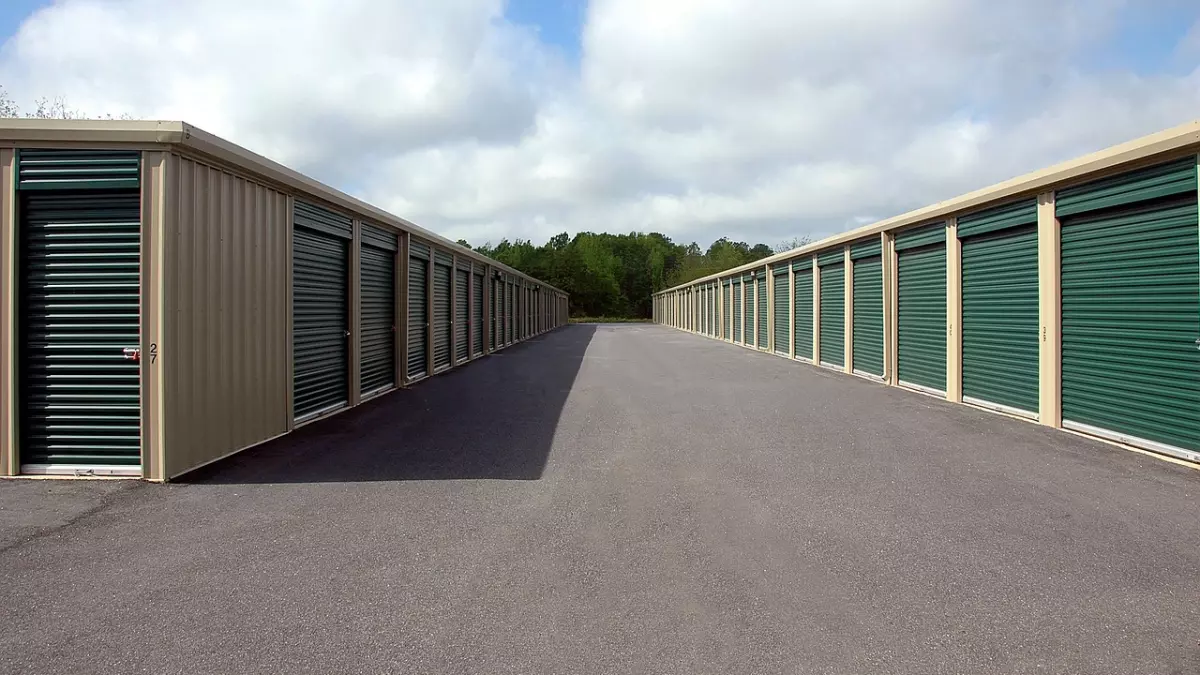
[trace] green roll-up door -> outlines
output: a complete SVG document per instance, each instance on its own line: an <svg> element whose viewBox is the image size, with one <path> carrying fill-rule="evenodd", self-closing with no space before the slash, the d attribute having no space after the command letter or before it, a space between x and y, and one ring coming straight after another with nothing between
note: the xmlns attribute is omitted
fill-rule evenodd
<svg viewBox="0 0 1200 675"><path fill-rule="evenodd" d="M293 416L299 421L345 405L348 401L348 264L349 240L302 226L297 212L293 241Z"/></svg>
<svg viewBox="0 0 1200 675"><path fill-rule="evenodd" d="M959 220L959 232L962 239L962 383L964 399L970 402L989 404L1030 415L1037 415L1039 392L1039 315L1036 204L1031 208L1026 203L1001 207L976 217L965 217Z"/></svg>
<svg viewBox="0 0 1200 675"><path fill-rule="evenodd" d="M768 304L767 281L764 271L760 271L757 276L756 284L757 318L757 339L756 346L760 349L765 351L768 347L769 341L768 324Z"/></svg>
<svg viewBox="0 0 1200 675"><path fill-rule="evenodd" d="M484 287L482 274L473 274L472 279L472 354L477 356L483 353L484 347Z"/></svg>
<svg viewBox="0 0 1200 675"><path fill-rule="evenodd" d="M734 315L732 303L732 283L727 281L722 285L721 303L724 318L723 333L722 337L725 339L733 339L733 333Z"/></svg>
<svg viewBox="0 0 1200 675"><path fill-rule="evenodd" d="M501 317L502 316L500 303L501 283L499 279L492 278L491 282L490 311L491 311L489 324L490 330L490 349L495 350L498 345L498 339L501 333L500 329Z"/></svg>
<svg viewBox="0 0 1200 675"><path fill-rule="evenodd" d="M1198 239L1195 166L1190 164L1190 189L1164 197L1151 193L1146 200L1103 209L1114 198L1098 189L1116 190L1117 185L1100 185L1091 202L1103 210L1081 210L1062 218L1062 413L1065 426L1087 431L1099 429L1124 440L1200 461L1200 272L1200 243ZM1080 193L1078 203L1088 196Z"/></svg>
<svg viewBox="0 0 1200 675"><path fill-rule="evenodd" d="M512 343L515 337L514 318L514 304L515 286L511 283L507 283L505 293L505 320L504 318L505 327L506 343Z"/></svg>
<svg viewBox="0 0 1200 675"><path fill-rule="evenodd" d="M845 326L845 264L831 262L820 267L820 325L819 334L821 363L837 366L844 366Z"/></svg>
<svg viewBox="0 0 1200 675"><path fill-rule="evenodd" d="M410 257L408 277L408 324L407 347L407 375L411 379L427 375L428 340L430 320L428 302L429 246L412 240L410 244Z"/></svg>
<svg viewBox="0 0 1200 675"><path fill-rule="evenodd" d="M455 297L454 344L455 357L456 361L466 360L470 356L469 334L470 315L469 296L470 272L465 269L456 269L455 277L456 281L454 292Z"/></svg>
<svg viewBox="0 0 1200 675"><path fill-rule="evenodd" d="M735 280L732 287L733 297L733 330L734 342L738 343L742 342L743 315L742 308L742 285L740 280Z"/></svg>
<svg viewBox="0 0 1200 675"><path fill-rule="evenodd" d="M941 242L897 251L898 269L898 333L897 378L901 383L942 393L946 392L946 367L947 345L946 333L947 291L947 264L944 226L938 225Z"/></svg>
<svg viewBox="0 0 1200 675"><path fill-rule="evenodd" d="M79 466L102 467L109 472L136 475L140 472L140 364L132 350L140 350L140 197L138 189L97 189L104 185L84 185L85 190L57 190L22 187L17 207L20 265L17 280L21 292L18 302L18 343L20 464L24 473L60 473ZM22 178L30 171L26 164L31 151L20 151ZM136 182L137 153L126 153L133 168ZM73 153L80 162L86 153ZM67 169L83 167L68 163Z"/></svg>
<svg viewBox="0 0 1200 675"><path fill-rule="evenodd" d="M813 317L814 313L813 302L813 272L811 259L803 263L793 264L794 273L793 290L795 305L793 309L795 356L811 360L813 356Z"/></svg>
<svg viewBox="0 0 1200 675"><path fill-rule="evenodd" d="M790 299L790 283L787 265L779 269L774 270L774 284L773 291L774 307L773 311L774 323L774 351L779 354L789 355L790 351L791 314Z"/></svg>
<svg viewBox="0 0 1200 675"><path fill-rule="evenodd" d="M883 355L884 347L882 259L878 256L859 259L853 262L852 341L853 370L879 377L883 377Z"/></svg>
<svg viewBox="0 0 1200 675"><path fill-rule="evenodd" d="M369 231L364 224L362 231L362 244L360 252L360 390L364 395L391 388L395 383L395 337L396 333L395 300L396 273L395 268L395 236L382 232ZM374 244L381 238L384 245L391 243L391 248L382 248Z"/></svg>
<svg viewBox="0 0 1200 675"><path fill-rule="evenodd" d="M452 283L452 269L450 261L443 258L440 253L435 253L433 281L433 311L432 315L433 333L433 347L434 367L436 371L451 365L452 345L451 287Z"/></svg>

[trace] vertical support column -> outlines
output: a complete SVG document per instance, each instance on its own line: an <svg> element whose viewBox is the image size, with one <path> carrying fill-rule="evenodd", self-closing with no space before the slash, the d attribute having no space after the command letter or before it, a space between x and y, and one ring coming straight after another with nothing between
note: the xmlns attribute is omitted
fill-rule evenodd
<svg viewBox="0 0 1200 675"><path fill-rule="evenodd" d="M820 323L821 305L821 276L818 257L813 254L812 261L813 283L813 363L819 366L821 362L820 341L821 321Z"/></svg>
<svg viewBox="0 0 1200 675"><path fill-rule="evenodd" d="M352 238L350 256L349 328L351 333L348 352L349 368L349 405L354 406L361 402L361 271L361 220L355 219L352 223Z"/></svg>
<svg viewBox="0 0 1200 675"><path fill-rule="evenodd" d="M165 248L166 214L168 206L168 170L169 154L164 152L144 152L142 158L141 177L141 261L140 346L143 356L140 363L141 427L141 461L143 478L154 481L165 481L165 434L164 359L173 357L164 339Z"/></svg>
<svg viewBox="0 0 1200 675"><path fill-rule="evenodd" d="M1039 420L1041 424L1057 428L1061 426L1061 227L1055 213L1055 192L1049 192L1038 195L1038 212L1039 311L1041 332L1039 343Z"/></svg>
<svg viewBox="0 0 1200 675"><path fill-rule="evenodd" d="M792 261L788 261L788 278L789 316L789 341L788 350L789 358L796 359L795 344L795 337L796 323L795 318L796 312L795 283L795 272Z"/></svg>
<svg viewBox="0 0 1200 675"><path fill-rule="evenodd" d="M408 318L409 238L409 233L401 232L398 237L395 268L396 272L394 309L397 322L396 335L394 377L398 384L407 382Z"/></svg>
<svg viewBox="0 0 1200 675"><path fill-rule="evenodd" d="M962 289L961 260L962 254L961 243L957 235L957 218L951 218L947 221L946 232L947 270L947 355L946 363L947 385L947 400L962 403Z"/></svg>
<svg viewBox="0 0 1200 675"><path fill-rule="evenodd" d="M895 237L893 233L886 232L882 234L883 239L884 295L885 343L884 358L885 382L895 386L898 382L897 370L898 356L898 259L895 247Z"/></svg>
<svg viewBox="0 0 1200 675"><path fill-rule="evenodd" d="M850 246L845 246L844 251L844 315L843 319L844 325L844 364L843 369L845 373L853 373L853 276L854 272Z"/></svg>
<svg viewBox="0 0 1200 675"><path fill-rule="evenodd" d="M16 175L16 153L14 149L0 149L0 476L16 475L19 468L18 450L16 436L16 414L17 392L15 365L16 361L15 353L16 317L14 312L17 292L17 252L15 191Z"/></svg>

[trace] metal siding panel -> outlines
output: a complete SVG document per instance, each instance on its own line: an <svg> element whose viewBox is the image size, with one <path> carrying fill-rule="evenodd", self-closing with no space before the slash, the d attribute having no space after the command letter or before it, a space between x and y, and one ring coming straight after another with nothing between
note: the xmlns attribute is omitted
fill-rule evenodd
<svg viewBox="0 0 1200 675"><path fill-rule="evenodd" d="M794 350L797 357L812 359L813 353L813 269L810 262L808 267L795 272L793 293L795 300L795 306L793 310L793 320L795 324L794 338L795 344Z"/></svg>
<svg viewBox="0 0 1200 675"><path fill-rule="evenodd" d="M869 240L857 242L851 245L851 259L854 260L876 256L881 256L882 243L879 237L875 236Z"/></svg>
<svg viewBox="0 0 1200 675"><path fill-rule="evenodd" d="M957 231L960 239L996 232L1001 230L1035 224L1037 223L1037 203L1035 198L1005 204L962 216L957 218Z"/></svg>
<svg viewBox="0 0 1200 675"><path fill-rule="evenodd" d="M361 236L363 244L387 251L395 252L398 251L398 239L396 233L365 222L361 224Z"/></svg>
<svg viewBox="0 0 1200 675"><path fill-rule="evenodd" d="M162 328L158 344L163 392L163 476L168 478L287 432L291 426L290 334L289 201L285 193L179 155L168 155L164 193Z"/></svg>
<svg viewBox="0 0 1200 675"><path fill-rule="evenodd" d="M964 396L1033 413L1039 409L1039 344L1038 245L1036 228L1028 227L962 240L962 300L963 326L962 383Z"/></svg>
<svg viewBox="0 0 1200 675"><path fill-rule="evenodd" d="M473 355L482 354L484 349L484 286L483 282L484 278L482 274L472 274L472 283L473 303L472 310L472 343Z"/></svg>
<svg viewBox="0 0 1200 675"><path fill-rule="evenodd" d="M818 266L823 267L839 264L844 264L844 249L840 247L837 249L823 252L817 256L817 260Z"/></svg>
<svg viewBox="0 0 1200 675"><path fill-rule="evenodd" d="M115 190L140 188L140 152L127 150L34 149L18 149L17 190Z"/></svg>
<svg viewBox="0 0 1200 675"><path fill-rule="evenodd" d="M501 280L492 278L491 283L491 294L490 299L491 305L490 338L490 349L495 350L498 346L498 341L501 331L502 314L500 301L501 293Z"/></svg>
<svg viewBox="0 0 1200 675"><path fill-rule="evenodd" d="M944 246L946 239L946 222L937 222L917 227L896 233L894 246L896 251L899 252L940 243Z"/></svg>
<svg viewBox="0 0 1200 675"><path fill-rule="evenodd" d="M792 262L791 266L793 270L798 271L811 269L813 265L813 261L811 256L807 256L803 258Z"/></svg>
<svg viewBox="0 0 1200 675"><path fill-rule="evenodd" d="M760 273L756 282L757 316L757 339L756 346L760 349L767 349L768 343L768 308L767 285L766 276Z"/></svg>
<svg viewBox="0 0 1200 675"><path fill-rule="evenodd" d="M938 228L943 236L941 244L918 249L910 248L898 253L898 315L897 378L903 382L928 387L937 391L946 391L947 325L947 259L943 228Z"/></svg>
<svg viewBox="0 0 1200 675"><path fill-rule="evenodd" d="M427 375L427 360L429 317L428 296L428 258L410 256L408 279L408 324L407 347L407 377L412 379Z"/></svg>
<svg viewBox="0 0 1200 675"><path fill-rule="evenodd" d="M789 281L786 265L781 274L776 274L774 278L774 292L773 296L774 302L773 314L774 320L774 352L781 354L789 354L789 343L791 314Z"/></svg>
<svg viewBox="0 0 1200 675"><path fill-rule="evenodd" d="M298 420L347 404L349 387L348 374L348 241L301 227L296 227L293 233L293 416Z"/></svg>
<svg viewBox="0 0 1200 675"><path fill-rule="evenodd" d="M394 251L363 245L360 254L360 305L361 309L360 348L360 389L363 394L395 386L395 342L396 328L395 305L395 286L396 276Z"/></svg>
<svg viewBox="0 0 1200 675"><path fill-rule="evenodd" d="M1194 188L1186 198L1173 198L1140 207L1089 213L1062 222L1062 413L1064 419L1190 450L1200 450L1200 353L1196 337L1200 336L1200 258L1198 250L1196 193Z"/></svg>
<svg viewBox="0 0 1200 675"><path fill-rule="evenodd" d="M123 349L140 347L140 267L141 235L140 196L137 190L81 192L22 192L18 206L22 290L19 309L20 465L81 465L138 467L141 463L139 362L125 358Z"/></svg>
<svg viewBox="0 0 1200 675"><path fill-rule="evenodd" d="M1180 194L1194 196L1197 190L1196 157L1188 157L1182 160L1170 162L1056 191L1055 199L1056 215L1060 218L1095 210L1131 205L1136 203Z"/></svg>
<svg viewBox="0 0 1200 675"><path fill-rule="evenodd" d="M294 226L302 227L337 238L349 239L353 238L353 223L350 217L298 199L294 203Z"/></svg>
<svg viewBox="0 0 1200 675"><path fill-rule="evenodd" d="M451 267L441 262L435 262L434 266L433 285L434 296L432 317L433 331L433 346L434 366L435 370L445 368L451 364L452 327L451 322ZM435 261L441 260L440 254L435 254Z"/></svg>
<svg viewBox="0 0 1200 675"><path fill-rule="evenodd" d="M469 336L468 332L470 320L469 294L470 274L467 269L457 269L455 275L456 284L454 292L455 296L454 342L455 359L459 361L466 360L470 354Z"/></svg>
<svg viewBox="0 0 1200 675"><path fill-rule="evenodd" d="M854 369L879 376L883 376L883 292L882 259L879 257L858 259L854 264L853 270L852 335L852 365Z"/></svg>
<svg viewBox="0 0 1200 675"><path fill-rule="evenodd" d="M822 362L840 366L844 366L845 324L845 274L844 263L820 266L821 307L820 312L820 350Z"/></svg>

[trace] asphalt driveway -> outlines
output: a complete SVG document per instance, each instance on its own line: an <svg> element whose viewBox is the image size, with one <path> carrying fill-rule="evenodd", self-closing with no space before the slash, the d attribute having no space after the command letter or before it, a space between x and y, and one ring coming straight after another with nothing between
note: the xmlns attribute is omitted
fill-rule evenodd
<svg viewBox="0 0 1200 675"><path fill-rule="evenodd" d="M0 481L0 673L515 673L693 674L781 673L1200 673L1200 472L1093 441L656 326L571 326L323 422L165 486L126 482Z"/></svg>

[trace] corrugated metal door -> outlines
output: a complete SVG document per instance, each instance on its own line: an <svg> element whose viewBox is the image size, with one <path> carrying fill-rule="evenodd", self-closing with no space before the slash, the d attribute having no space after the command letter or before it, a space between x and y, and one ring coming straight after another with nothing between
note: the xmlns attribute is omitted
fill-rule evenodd
<svg viewBox="0 0 1200 675"><path fill-rule="evenodd" d="M468 332L470 319L469 295L470 273L467 269L457 269L455 277L456 281L454 292L455 296L455 314L454 323L455 357L456 361L462 361L468 359L470 354L469 336Z"/></svg>
<svg viewBox="0 0 1200 675"><path fill-rule="evenodd" d="M769 341L768 318L768 304L767 281L764 271L759 271L755 285L756 289L757 313L757 339L756 346L760 349L765 351L768 347Z"/></svg>
<svg viewBox="0 0 1200 675"><path fill-rule="evenodd" d="M875 255L853 261L852 344L852 368L857 372L879 377L883 377L883 353L884 347L882 258ZM876 241L876 250L880 247Z"/></svg>
<svg viewBox="0 0 1200 675"><path fill-rule="evenodd" d="M293 259L293 417L300 421L347 404L349 391L349 245L352 237L351 220L347 217L298 200L294 206Z"/></svg>
<svg viewBox="0 0 1200 675"><path fill-rule="evenodd" d="M1037 416L1039 390L1039 313L1036 202L1027 201L959 219L959 236L962 241L962 383L964 400L1030 416Z"/></svg>
<svg viewBox="0 0 1200 675"><path fill-rule="evenodd" d="M505 327L506 343L509 344L513 342L515 337L514 316L514 306L515 286L511 283L507 283L505 294Z"/></svg>
<svg viewBox="0 0 1200 675"><path fill-rule="evenodd" d="M95 467L97 473L140 475L140 362L124 351L140 349L140 206L137 153L94 153L21 150L18 212L20 269L17 275L21 290L17 314L19 327L20 465L23 473L68 473L72 467ZM75 173L60 190L49 184L37 184L43 171L48 182L54 181L56 168ZM105 181L108 169L125 175L125 180Z"/></svg>
<svg viewBox="0 0 1200 675"><path fill-rule="evenodd" d="M427 375L428 337L430 322L428 302L428 270L430 250L428 246L415 240L410 243L410 257L408 277L408 319L407 376L412 379Z"/></svg>
<svg viewBox="0 0 1200 675"><path fill-rule="evenodd" d="M395 292L396 278L395 263L396 235L363 224L362 229L362 244L360 252L360 390L364 395L392 388L395 384Z"/></svg>
<svg viewBox="0 0 1200 675"><path fill-rule="evenodd" d="M733 297L733 322L734 320L733 330L734 342L738 343L742 342L743 315L742 306L742 285L740 280L735 280L732 287Z"/></svg>
<svg viewBox="0 0 1200 675"><path fill-rule="evenodd" d="M897 377L901 384L944 394L946 390L946 364L947 263L945 241L945 224L939 223L896 236L898 268L898 314Z"/></svg>
<svg viewBox="0 0 1200 675"><path fill-rule="evenodd" d="M439 252L435 252L433 282L433 352L435 372L451 365L453 331L451 312L451 292L452 268L450 260Z"/></svg>
<svg viewBox="0 0 1200 675"><path fill-rule="evenodd" d="M490 307L491 311L490 318L490 349L495 350L498 345L499 336L501 335L501 319L502 315L500 302L501 286L500 280L493 278L491 282L491 288Z"/></svg>
<svg viewBox="0 0 1200 675"><path fill-rule="evenodd" d="M813 355L813 299L814 295L812 262L812 258L793 264L794 274L794 293L795 305L793 313L793 318L796 327L794 332L795 350L796 357L811 360Z"/></svg>
<svg viewBox="0 0 1200 675"><path fill-rule="evenodd" d="M722 337L726 339L733 339L734 312L731 298L733 286L731 282L726 281L723 285L721 298L722 306L724 313L724 332Z"/></svg>
<svg viewBox="0 0 1200 675"><path fill-rule="evenodd" d="M479 355L483 353L484 345L484 292L483 275L477 273L472 276L472 351L473 355Z"/></svg>
<svg viewBox="0 0 1200 675"><path fill-rule="evenodd" d="M774 351L779 354L788 355L790 351L791 318L789 268L787 264L774 270L773 298L774 302L773 314L774 322Z"/></svg>
<svg viewBox="0 0 1200 675"><path fill-rule="evenodd" d="M844 366L845 326L845 263L822 262L820 266L820 327L819 334L821 363L840 367Z"/></svg>
<svg viewBox="0 0 1200 675"><path fill-rule="evenodd" d="M1093 427L1122 440L1200 460L1200 275L1200 241L1197 236L1196 173L1194 159L1156 167L1059 193L1059 214L1062 224L1062 409L1064 425L1089 432Z"/></svg>

